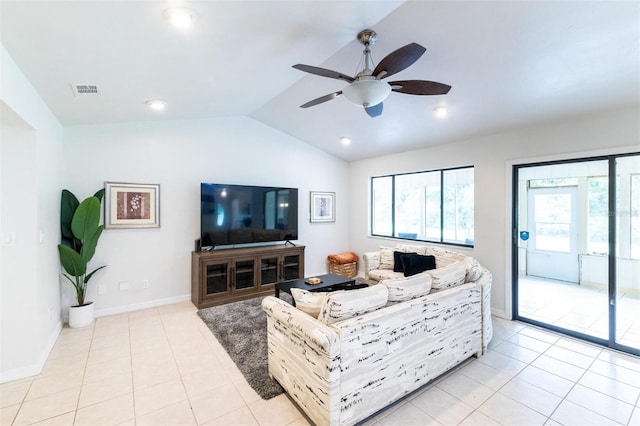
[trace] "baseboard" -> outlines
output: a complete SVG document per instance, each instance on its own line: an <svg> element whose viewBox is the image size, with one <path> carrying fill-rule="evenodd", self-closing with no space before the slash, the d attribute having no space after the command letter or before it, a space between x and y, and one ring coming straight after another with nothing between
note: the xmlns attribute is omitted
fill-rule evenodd
<svg viewBox="0 0 640 426"><path fill-rule="evenodd" d="M505 319L510 320L510 318L508 318L505 311L503 310L496 309L492 307L491 310L492 315L497 317Z"/></svg>
<svg viewBox="0 0 640 426"><path fill-rule="evenodd" d="M0 372L0 383L4 383L30 377L40 374L53 348L62 329L63 325L62 321L58 321L45 346L40 355L39 359L35 364L11 370L4 372Z"/></svg>
<svg viewBox="0 0 640 426"><path fill-rule="evenodd" d="M111 308L101 309L95 311L95 317L100 317L124 313L161 306L183 302L191 300L191 294L188 294L169 298L159 299L144 302Z"/></svg>

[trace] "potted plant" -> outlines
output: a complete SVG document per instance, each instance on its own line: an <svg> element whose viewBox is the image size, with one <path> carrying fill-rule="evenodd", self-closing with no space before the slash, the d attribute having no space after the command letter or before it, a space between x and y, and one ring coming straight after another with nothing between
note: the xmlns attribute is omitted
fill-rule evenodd
<svg viewBox="0 0 640 426"><path fill-rule="evenodd" d="M86 326L92 323L94 318L94 303L85 299L88 282L95 273L107 265L100 266L89 272L88 264L94 255L97 244L105 225L99 225L102 199L104 194L104 189L99 190L94 196L87 198L80 203L76 197L69 191L64 189L61 196L61 242L58 246L60 260L66 274L63 274L76 290L77 305L72 305L69 310L69 326L73 328Z"/></svg>

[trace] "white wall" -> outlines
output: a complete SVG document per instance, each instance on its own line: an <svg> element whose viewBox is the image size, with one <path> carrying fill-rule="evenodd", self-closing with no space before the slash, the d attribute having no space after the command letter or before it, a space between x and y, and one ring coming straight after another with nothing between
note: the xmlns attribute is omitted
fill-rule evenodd
<svg viewBox="0 0 640 426"><path fill-rule="evenodd" d="M60 171L63 129L46 105L18 68L4 48L0 44L0 62L2 66L0 85L0 151L1 155L0 218L2 241L0 260L1 271L0 292L0 383L39 373L62 326L60 311L59 263L56 246L59 239L59 209Z"/></svg>
<svg viewBox="0 0 640 426"><path fill-rule="evenodd" d="M96 250L92 265L108 264L106 268L95 275L89 286L88 299L96 302L97 316L190 298L190 261L195 239L199 237L200 215L200 182L296 187L299 189L299 244L306 245L305 275L326 273L326 255L348 249L348 195L345 183L348 179L348 163L249 118L211 119L66 127L65 133L63 172L65 187L82 199L104 186L104 181L160 184L161 227L152 229L105 230ZM335 223L309 223L309 191L336 191L337 219ZM130 291L119 291L120 281L130 282ZM97 295L98 285L106 286L107 294ZM142 280L149 280L149 289L142 289Z"/></svg>
<svg viewBox="0 0 640 426"><path fill-rule="evenodd" d="M359 253L375 250L382 244L389 244L389 240L369 236L369 195L370 176L471 165L475 166L475 247L471 249L453 248L459 251L475 257L494 274L492 305L495 313L503 316L510 312L510 258L509 231L511 223L511 165L533 161L563 158L578 158L596 152L631 152L640 150L640 110L636 107L558 122L546 123L511 131L408 152L355 162L351 164L349 180L350 208L349 240L351 249Z"/></svg>

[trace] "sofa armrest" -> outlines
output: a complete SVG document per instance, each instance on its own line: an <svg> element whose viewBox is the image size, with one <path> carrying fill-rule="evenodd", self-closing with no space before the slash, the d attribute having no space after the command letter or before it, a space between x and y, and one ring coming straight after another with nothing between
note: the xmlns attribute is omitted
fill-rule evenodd
<svg viewBox="0 0 640 426"><path fill-rule="evenodd" d="M295 335L306 343L314 350L329 356L339 355L340 351L338 334L334 329L312 317L308 314L294 307L288 303L278 298L271 296L266 296L262 302L262 308L266 313L269 320L277 321L289 328L289 332Z"/></svg>
<svg viewBox="0 0 640 426"><path fill-rule="evenodd" d="M369 280L369 271L379 269L380 263L380 251L373 252L368 252L363 254L362 257L364 261L364 273L365 279Z"/></svg>
<svg viewBox="0 0 640 426"><path fill-rule="evenodd" d="M486 353L488 345L492 339L493 333L491 310L491 297L492 275L490 271L485 268L482 268L482 276L474 283L482 288L482 326L483 346L482 354Z"/></svg>
<svg viewBox="0 0 640 426"><path fill-rule="evenodd" d="M262 307L267 315L268 360L269 375L278 381L296 403L304 410L314 423L324 425L337 424L340 413L340 341L337 331L285 302L272 296L266 296L262 302Z"/></svg>

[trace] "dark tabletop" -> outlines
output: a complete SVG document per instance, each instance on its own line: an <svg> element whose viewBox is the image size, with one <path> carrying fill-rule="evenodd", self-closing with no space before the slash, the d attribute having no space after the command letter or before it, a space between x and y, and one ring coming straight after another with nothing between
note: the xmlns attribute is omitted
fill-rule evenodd
<svg viewBox="0 0 640 426"><path fill-rule="evenodd" d="M355 279L336 274L316 275L322 282L318 284L308 284L307 281L309 278L296 279L282 282L276 284L276 289L289 293L291 288L298 288L310 291L326 291L338 289L355 284Z"/></svg>

